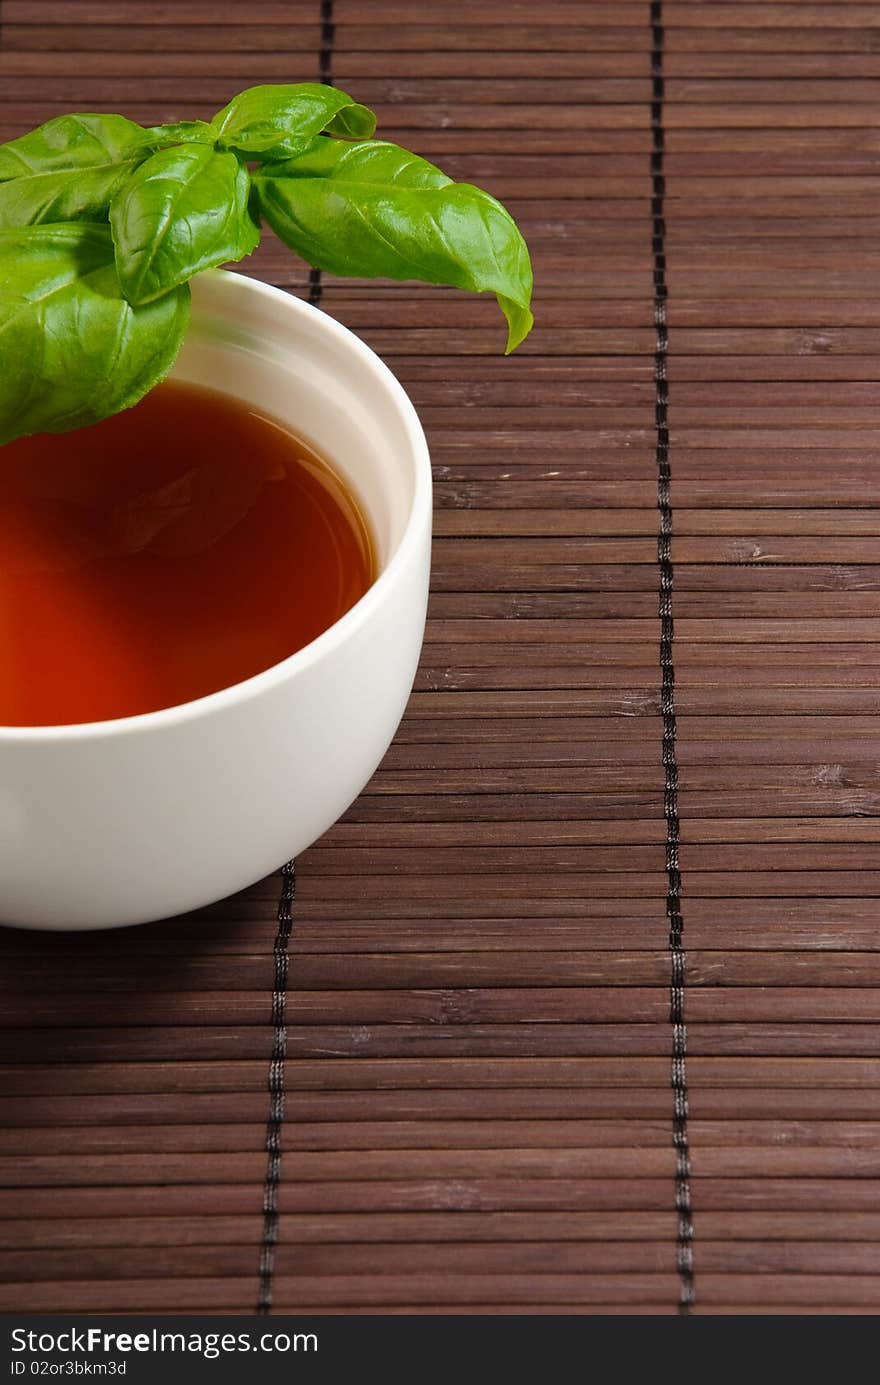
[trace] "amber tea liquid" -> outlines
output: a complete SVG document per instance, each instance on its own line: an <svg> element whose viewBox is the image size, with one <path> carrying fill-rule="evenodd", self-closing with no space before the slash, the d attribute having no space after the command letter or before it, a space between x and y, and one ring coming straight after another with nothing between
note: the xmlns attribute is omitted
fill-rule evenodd
<svg viewBox="0 0 880 1385"><path fill-rule="evenodd" d="M355 501L330 468L282 425L227 396L194 386L165 382L132 409L85 430L62 435L40 435L0 447L0 725L56 725L109 719L158 710L217 691L267 669L310 642L350 609L375 579L374 559L366 525Z"/></svg>

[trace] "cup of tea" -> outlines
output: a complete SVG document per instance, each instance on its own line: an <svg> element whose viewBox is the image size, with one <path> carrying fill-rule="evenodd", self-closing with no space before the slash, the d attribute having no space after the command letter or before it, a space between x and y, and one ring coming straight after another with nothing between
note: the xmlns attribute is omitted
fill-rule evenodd
<svg viewBox="0 0 880 1385"><path fill-rule="evenodd" d="M362 341L322 312L280 290L233 273L211 272L194 280L192 324L170 382L133 409L82 433L10 444L34 448L34 465L6 467L0 490L0 527L9 539L6 583L0 558L0 643L6 642L10 673L0 697L0 923L28 928L87 929L139 923L195 909L244 888L311 844L345 811L370 778L391 742L410 695L424 632L430 558L431 478L427 443L413 406L394 375ZM54 444L91 450L87 466L65 469ZM157 433L162 410L186 414L186 427ZM105 438L113 438L112 456L101 456Z"/></svg>

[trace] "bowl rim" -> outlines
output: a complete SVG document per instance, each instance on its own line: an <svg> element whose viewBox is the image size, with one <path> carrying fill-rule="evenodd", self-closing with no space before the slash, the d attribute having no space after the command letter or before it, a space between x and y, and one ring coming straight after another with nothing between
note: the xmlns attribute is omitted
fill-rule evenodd
<svg viewBox="0 0 880 1385"><path fill-rule="evenodd" d="M413 496L403 534L386 564L370 587L347 612L313 640L282 661L246 679L206 695L151 712L100 721L32 726L0 725L0 746L18 743L57 743L119 738L178 726L248 702L319 663L364 626L398 579L398 575L421 545L426 524L429 534L432 509L432 479L430 457L423 428L409 396L385 362L357 334L306 301L261 280L230 271L208 271L197 279L223 283L222 292L240 292L278 307L311 324L335 340L341 348L357 356L389 398L403 424L414 465L415 481Z"/></svg>

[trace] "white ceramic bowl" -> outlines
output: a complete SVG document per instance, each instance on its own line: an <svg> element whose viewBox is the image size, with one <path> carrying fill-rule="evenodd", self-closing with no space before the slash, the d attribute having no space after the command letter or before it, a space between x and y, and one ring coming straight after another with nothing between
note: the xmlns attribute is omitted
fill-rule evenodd
<svg viewBox="0 0 880 1385"><path fill-rule="evenodd" d="M391 372L358 338L322 313L281 291L234 274L212 272L194 283L193 322L174 377L211 386L254 404L288 424L341 472L370 519L380 576L359 603L315 641L273 668L231 688L167 710L112 721L48 728L0 728L0 922L32 928L85 929L144 922L201 906L249 885L309 845L334 822L366 784L391 742L410 693L424 631L430 555L431 479L426 442L414 408Z"/></svg>

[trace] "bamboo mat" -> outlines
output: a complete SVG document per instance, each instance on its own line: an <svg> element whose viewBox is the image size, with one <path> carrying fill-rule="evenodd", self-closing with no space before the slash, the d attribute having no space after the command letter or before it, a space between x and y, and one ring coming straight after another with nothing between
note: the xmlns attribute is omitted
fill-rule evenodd
<svg viewBox="0 0 880 1385"><path fill-rule="evenodd" d="M147 122L210 114L242 85L330 78L379 110L382 131L509 201L534 249L538 327L518 356L504 361L495 305L407 285L314 281L274 245L262 250L253 272L315 299L379 350L409 389L428 429L438 484L433 594L424 657L406 720L382 768L340 825L287 873L195 916L120 934L49 937L3 933L0 1310L253 1310L259 1301L279 1312L608 1314L875 1313L880 1307L880 975L876 899L880 890L880 565L880 210L880 8L869 4L446 0L425 5L384 0L209 0L129 5L93 0L5 0L0 59L0 139L67 109L118 109ZM287 913L291 913L284 1130L277 1129L279 1013Z"/></svg>

